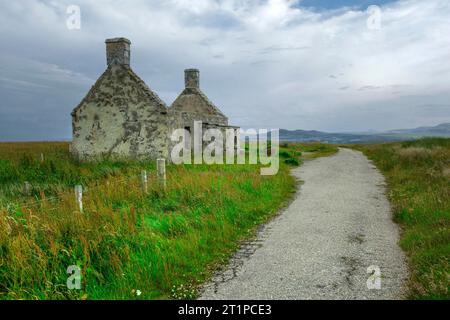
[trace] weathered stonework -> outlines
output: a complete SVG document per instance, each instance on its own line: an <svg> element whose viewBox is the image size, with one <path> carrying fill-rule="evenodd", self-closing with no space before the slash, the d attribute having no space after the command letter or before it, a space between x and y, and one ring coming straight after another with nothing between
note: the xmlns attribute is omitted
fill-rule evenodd
<svg viewBox="0 0 450 320"><path fill-rule="evenodd" d="M107 57L107 66L116 65L130 65L130 47L131 43L128 39L122 38L115 38L113 39L108 39L105 41L106 45Z"/></svg>
<svg viewBox="0 0 450 320"><path fill-rule="evenodd" d="M81 160L93 160L107 157L140 159L145 158L169 158L172 144L170 137L173 130L179 128L193 129L194 121L202 121L204 129L216 127L225 130L228 126L228 118L220 112L199 89L199 72L195 69L189 69L185 71L185 77L186 87L170 108L136 75L130 67L130 41L124 38L106 39L108 67L81 102L72 112L73 141L71 147L71 152Z"/></svg>
<svg viewBox="0 0 450 320"><path fill-rule="evenodd" d="M185 72L185 88L172 104L171 108L183 127L192 127L194 120L199 121L201 120L204 124L212 124L224 126L228 126L228 119L206 96L199 88L199 71L196 69L187 69Z"/></svg>
<svg viewBox="0 0 450 320"><path fill-rule="evenodd" d="M185 72L185 84L186 88L199 88L199 70L197 69L186 69Z"/></svg>
<svg viewBox="0 0 450 320"><path fill-rule="evenodd" d="M213 128L220 129L224 138L226 137L225 130L228 128L238 129L228 125L228 119L207 97L200 89L199 84L199 71L196 69L185 69L185 88L172 104L170 109L171 117L174 119L171 122L173 127L180 128L184 128L193 134L195 120L196 121L202 121L202 130L213 129ZM191 135L191 145L193 145L193 135ZM223 145L225 148L225 141Z"/></svg>

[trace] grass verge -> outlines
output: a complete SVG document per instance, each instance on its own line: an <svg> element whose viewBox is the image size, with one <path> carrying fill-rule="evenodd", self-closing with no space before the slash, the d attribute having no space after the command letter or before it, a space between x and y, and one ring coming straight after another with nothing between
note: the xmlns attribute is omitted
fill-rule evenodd
<svg viewBox="0 0 450 320"><path fill-rule="evenodd" d="M268 220L291 199L295 191L295 182L288 170L299 163L302 146L289 144L281 148L285 154L278 174L273 176L261 176L257 165L167 166L167 189L162 189L154 177L154 162L112 161L79 163L70 158L67 143L0 143L0 299L190 299L196 297L198 285L210 277L217 266L226 262L242 240L254 235L256 226ZM72 265L78 266L81 271L81 290L69 290L66 285L68 277L67 268ZM72 188L76 183L84 186L84 211L80 214L75 203ZM150 171L148 194L142 191L138 176L141 168ZM31 194L23 194L22 190L25 180L31 184ZM41 163L41 152L45 159Z"/></svg>
<svg viewBox="0 0 450 320"><path fill-rule="evenodd" d="M373 161L386 177L389 188L389 197L393 207L394 220L402 226L402 234L400 244L402 248L408 255L411 274L409 285L410 291L410 298L419 299L449 299L450 273L450 139L429 138L410 142L357 146L352 147L362 151Z"/></svg>

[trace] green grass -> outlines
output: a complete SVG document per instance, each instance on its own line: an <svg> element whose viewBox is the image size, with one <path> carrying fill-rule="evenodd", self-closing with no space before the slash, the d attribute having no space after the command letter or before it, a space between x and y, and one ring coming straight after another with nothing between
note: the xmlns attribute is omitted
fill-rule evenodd
<svg viewBox="0 0 450 320"><path fill-rule="evenodd" d="M393 206L394 220L402 226L401 246L408 255L411 274L409 285L411 298L420 299L449 299L450 271L450 139L438 138L429 138L421 140L377 145L355 146L367 155L385 175L389 186L389 197Z"/></svg>
<svg viewBox="0 0 450 320"><path fill-rule="evenodd" d="M77 184L85 185L109 177L126 176L135 175L141 167L153 170L155 166L154 162L114 161L108 161L80 163L72 159L69 153L69 144L64 142L27 142L23 143L0 143L0 201L6 199L25 199L22 193L24 182L28 181L32 187L32 197L39 198L43 192L47 197L56 195L60 192ZM44 154L44 162L41 162L40 153Z"/></svg>
<svg viewBox="0 0 450 320"><path fill-rule="evenodd" d="M198 286L210 277L216 268L226 262L242 240L254 236L256 227L274 216L293 196L295 189L295 180L289 173L290 168L300 163L301 150L309 145L286 145L281 148L286 154L282 156L280 171L275 176L261 176L258 165L192 165L167 167L167 190L161 189L156 179L154 162L110 161L79 163L70 157L67 143L0 143L0 299L164 299L195 298ZM71 265L79 265L82 272L82 290L67 290L67 267ZM72 187L77 184L84 185L84 212L80 213L76 207ZM138 176L141 169L149 170L149 189L147 195L142 192ZM23 185L26 180L32 185L32 195L22 194ZM45 157L44 163L39 160L41 152Z"/></svg>
<svg viewBox="0 0 450 320"><path fill-rule="evenodd" d="M286 149L293 150L294 155L302 155L302 159L312 159L320 157L329 156L335 154L338 150L338 146L331 144L326 144L318 142L300 143L285 142L280 144L280 157L287 156L288 159L292 155L288 152L286 152Z"/></svg>

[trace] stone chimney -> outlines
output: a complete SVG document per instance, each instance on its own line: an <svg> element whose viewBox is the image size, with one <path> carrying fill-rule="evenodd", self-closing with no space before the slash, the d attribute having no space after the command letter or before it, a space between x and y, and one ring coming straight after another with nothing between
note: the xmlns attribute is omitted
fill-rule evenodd
<svg viewBox="0 0 450 320"><path fill-rule="evenodd" d="M107 63L108 67L115 65L130 65L130 47L131 41L125 38L115 38L111 39L106 39L105 44L106 42L106 47Z"/></svg>
<svg viewBox="0 0 450 320"><path fill-rule="evenodd" d="M186 69L185 72L185 87L188 88L199 88L199 70L197 69Z"/></svg>

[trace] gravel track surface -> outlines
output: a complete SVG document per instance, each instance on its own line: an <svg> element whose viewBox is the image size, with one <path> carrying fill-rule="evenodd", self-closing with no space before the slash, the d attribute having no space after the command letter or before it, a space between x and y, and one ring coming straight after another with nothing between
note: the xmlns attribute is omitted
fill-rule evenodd
<svg viewBox="0 0 450 320"><path fill-rule="evenodd" d="M226 269L219 272L212 280L203 287L200 299L397 299L403 298L405 281L408 275L404 254L398 246L399 232L398 227L392 222L389 202L386 197L384 177L362 153L348 149L341 149L336 155L308 161L302 166L292 171L293 175L304 182L300 187L295 199L279 216L270 222L259 231L256 240L245 243L235 255ZM381 289L368 289L367 282L370 276L367 269L371 266L377 266L381 273ZM368 281L376 288L377 282Z"/></svg>

